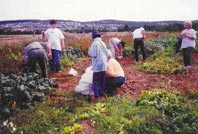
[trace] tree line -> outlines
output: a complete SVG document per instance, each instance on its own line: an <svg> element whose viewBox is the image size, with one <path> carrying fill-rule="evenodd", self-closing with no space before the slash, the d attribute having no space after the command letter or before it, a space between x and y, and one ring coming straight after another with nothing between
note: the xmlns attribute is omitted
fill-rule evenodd
<svg viewBox="0 0 198 134"><path fill-rule="evenodd" d="M146 25L142 26L144 27L146 31L150 31L163 32L173 32L182 31L184 28L183 24L180 24L177 23L173 24L164 24L150 25ZM19 30L15 31L4 29L0 29L0 34L41 34L41 30L29 31L21 31ZM126 23L123 27L119 27L117 30L117 32L124 32L129 31L133 31L138 27L130 26L127 24ZM73 30L67 30L64 32L79 33L88 33L92 31L92 29L75 29ZM194 22L193 25L193 29L198 30L198 22ZM112 30L110 29L104 28L106 29L99 29L100 32L108 32Z"/></svg>

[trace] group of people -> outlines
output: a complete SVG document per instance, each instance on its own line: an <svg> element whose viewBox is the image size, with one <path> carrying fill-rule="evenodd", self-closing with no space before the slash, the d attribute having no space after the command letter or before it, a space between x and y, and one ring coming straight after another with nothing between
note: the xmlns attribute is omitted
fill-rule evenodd
<svg viewBox="0 0 198 134"><path fill-rule="evenodd" d="M42 33L42 37L47 39L49 41L45 42L33 42L26 45L25 46L23 53L24 55L24 61L27 62L28 68L27 72L34 72L36 71L36 67L37 61L39 65L41 70L41 76L44 78L48 77L47 76L47 70L46 65L47 67L47 61L49 60L50 71L53 72L60 72L61 68L61 64L60 63L62 51L66 51L65 50L64 36L60 29L59 30L56 26L56 22L55 20L51 20L50 23L50 28L46 30L46 31Z"/></svg>
<svg viewBox="0 0 198 134"><path fill-rule="evenodd" d="M122 85L125 81L125 77L124 72L121 66L115 58L115 55L117 51L120 57L121 56L122 56L120 51L115 44L120 45L118 44L122 44L122 41L118 40L115 41L117 42L113 42L115 38L110 39L110 41L112 44L113 54L108 50L106 44L102 41L101 36L101 34L96 30L95 29L92 33L92 37L93 41L89 48L88 53L89 55L92 59L93 77L92 82L92 89L94 93L94 98L97 99L100 97L104 97L106 93L107 92L111 92L115 90Z"/></svg>
<svg viewBox="0 0 198 134"><path fill-rule="evenodd" d="M123 55L123 49L125 45L125 42L119 39L114 37L109 39L109 50L106 45L102 40L101 35L98 30L93 30L92 35L92 42L89 48L88 53L92 60L92 66L88 68L91 70L92 74L92 83L91 81L92 86L91 90L92 90L96 99L103 96L106 96L106 93L116 92L118 87L125 83L125 75L123 70L119 62L115 59L122 59ZM24 61L27 62L28 68L28 72L36 72L36 65L38 61L41 71L41 76L46 79L47 75L47 63L49 59L50 71L55 72L60 72L61 68L60 62L62 51L66 51L65 50L64 36L60 29L56 28L56 21L51 19L50 24L50 28L43 32L42 36L48 40L47 42L33 42L26 45L23 52L24 54ZM185 21L184 24L185 30L182 31L181 36L181 44L179 44L183 51L183 60L185 69L191 69L191 57L193 50L195 47L196 31L192 27L192 21ZM145 32L144 28L140 27L133 31L133 35L135 56L135 60L138 64L139 60L138 53L139 46L143 56L143 61L146 60L146 54L144 46Z"/></svg>

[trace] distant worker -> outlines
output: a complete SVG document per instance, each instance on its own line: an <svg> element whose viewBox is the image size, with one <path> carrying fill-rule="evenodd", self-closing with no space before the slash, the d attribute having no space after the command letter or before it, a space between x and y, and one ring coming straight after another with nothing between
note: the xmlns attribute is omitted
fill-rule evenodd
<svg viewBox="0 0 198 134"><path fill-rule="evenodd" d="M28 70L26 71L31 72L36 72L36 67L37 63L39 64L41 71L41 76L44 78L48 77L47 76L47 66L48 56L50 60L52 55L51 53L51 49L49 45L48 44L48 43L37 42L33 42L28 44L27 44L24 49L23 52L24 57L24 61L26 62L28 66ZM47 48L48 54L47 53L45 48Z"/></svg>
<svg viewBox="0 0 198 134"><path fill-rule="evenodd" d="M193 28L192 30L192 22L190 21L185 21L184 24L185 30L182 31L181 36L182 40L181 47L183 51L183 56L184 68L188 70L189 69L191 69L191 59L192 53L195 47L196 43L195 42L196 36L196 32Z"/></svg>
<svg viewBox="0 0 198 134"><path fill-rule="evenodd" d="M121 66L117 60L113 58L109 57L111 58L108 58L107 67L106 75L105 86L107 94L111 96L116 94L117 92L117 88L124 84L125 80L125 75L123 70Z"/></svg>
<svg viewBox="0 0 198 134"><path fill-rule="evenodd" d="M47 38L48 42L51 47L52 55L52 59L50 61L50 70L53 71L59 72L61 70L61 66L60 62L62 51L65 51L65 49L64 36L60 29L59 30L56 26L56 22L55 20L51 20L50 23L50 28L46 30L46 31L42 33L43 37L43 38Z"/></svg>
<svg viewBox="0 0 198 134"><path fill-rule="evenodd" d="M145 31L143 27L141 27L133 31L133 37L134 43L135 57L136 62L139 62L138 49L140 47L143 57L143 60L146 60L146 55L144 45Z"/></svg>
<svg viewBox="0 0 198 134"><path fill-rule="evenodd" d="M110 48L112 55L113 58L122 58L123 56L123 51L122 53L123 50L122 49L124 48L125 42L120 40L119 39L114 37L115 38L110 38L109 43Z"/></svg>

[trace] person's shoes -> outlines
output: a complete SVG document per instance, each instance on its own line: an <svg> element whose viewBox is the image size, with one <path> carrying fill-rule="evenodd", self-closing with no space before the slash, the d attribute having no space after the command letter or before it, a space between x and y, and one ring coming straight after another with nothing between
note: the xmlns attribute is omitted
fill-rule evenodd
<svg viewBox="0 0 198 134"><path fill-rule="evenodd" d="M191 66L184 66L184 68L183 66L184 70L188 72L190 69L191 71Z"/></svg>
<svg viewBox="0 0 198 134"><path fill-rule="evenodd" d="M63 71L60 70L56 71L56 73L63 73L61 72Z"/></svg>
<svg viewBox="0 0 198 134"><path fill-rule="evenodd" d="M91 103L95 102L99 100L99 97L92 96L89 98L91 98L90 102L91 100Z"/></svg>
<svg viewBox="0 0 198 134"><path fill-rule="evenodd" d="M136 65L140 62L137 61L135 61L134 64Z"/></svg>
<svg viewBox="0 0 198 134"><path fill-rule="evenodd" d="M188 65L187 68L190 69L191 69L191 66Z"/></svg>

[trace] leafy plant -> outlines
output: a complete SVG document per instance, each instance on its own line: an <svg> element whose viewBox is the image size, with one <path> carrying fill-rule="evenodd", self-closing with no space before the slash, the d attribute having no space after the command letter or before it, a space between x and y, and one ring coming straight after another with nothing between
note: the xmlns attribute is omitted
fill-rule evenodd
<svg viewBox="0 0 198 134"><path fill-rule="evenodd" d="M9 76L6 76L2 74L0 74L0 112L3 118L4 117L8 117L12 112L15 108L20 108L24 107L28 108L32 108L31 104L32 105L34 101L42 101L45 97L45 92L50 90L53 89L54 79L40 78L39 74L31 73L29 74L23 74L18 76L14 74L10 74Z"/></svg>
<svg viewBox="0 0 198 134"><path fill-rule="evenodd" d="M176 43L178 39L178 35L176 34L170 34L168 35L162 36L148 41L148 42L145 43L145 47L147 54L147 55L151 55L155 53L155 52L162 51L166 51L164 50L171 52L172 54L174 44Z"/></svg>
<svg viewBox="0 0 198 134"><path fill-rule="evenodd" d="M180 64L178 59L174 57L169 55L168 53L164 52L156 52L156 53L149 57L146 61L141 63L136 66L137 69L145 72L154 73L180 73L184 71L184 70L181 64Z"/></svg>
<svg viewBox="0 0 198 134"><path fill-rule="evenodd" d="M66 51L66 52L63 53L61 59L61 65L66 66L72 66L70 65L74 64L74 62L78 60L84 56L83 52L82 51L80 46L74 46L76 47L69 46Z"/></svg>

